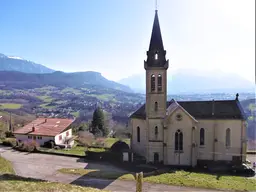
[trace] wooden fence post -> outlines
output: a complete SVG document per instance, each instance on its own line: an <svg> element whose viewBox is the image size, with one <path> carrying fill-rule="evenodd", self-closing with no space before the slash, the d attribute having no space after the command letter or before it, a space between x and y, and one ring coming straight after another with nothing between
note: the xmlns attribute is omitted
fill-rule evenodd
<svg viewBox="0 0 256 192"><path fill-rule="evenodd" d="M143 172L139 172L141 173L136 173L136 192L142 192L142 188L143 178Z"/></svg>

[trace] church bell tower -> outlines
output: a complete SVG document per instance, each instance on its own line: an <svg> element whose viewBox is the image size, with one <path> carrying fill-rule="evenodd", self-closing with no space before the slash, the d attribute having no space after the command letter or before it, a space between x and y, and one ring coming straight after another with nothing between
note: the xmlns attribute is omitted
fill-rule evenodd
<svg viewBox="0 0 256 192"><path fill-rule="evenodd" d="M153 118L154 119L158 119L156 118L163 119L166 113L167 89L167 70L169 66L169 62L166 58L166 52L164 49L161 32L159 22L158 16L158 12L159 11L155 10L155 15L152 32L149 48L147 52L147 59L144 63L144 67L146 71L146 117L149 119Z"/></svg>
<svg viewBox="0 0 256 192"><path fill-rule="evenodd" d="M167 70L169 66L169 62L166 58L166 52L164 49L160 27L159 22L158 16L158 12L156 9L155 15L149 48L147 52L147 59L144 63L144 67L146 72L146 108L145 106L146 114L146 135L147 141L146 152L147 150L146 158L148 162L164 162L164 151L163 153L164 145L164 135L163 120L166 114L166 110L167 106L166 104L167 100Z"/></svg>

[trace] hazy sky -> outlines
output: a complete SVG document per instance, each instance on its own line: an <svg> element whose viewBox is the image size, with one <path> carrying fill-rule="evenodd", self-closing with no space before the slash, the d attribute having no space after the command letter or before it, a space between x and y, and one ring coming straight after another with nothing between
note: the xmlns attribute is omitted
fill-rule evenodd
<svg viewBox="0 0 256 192"><path fill-rule="evenodd" d="M153 23L155 4L155 0L21 0L0 0L0 53L13 56L19 56L57 70L61 70L66 72L85 71L91 70L100 72L109 79L116 80L144 71L144 65L143 61L146 57L146 52L149 46L150 37ZM164 46L167 51L167 56L170 60L170 71L183 68L206 69L216 69L235 73L252 81L255 79L255 0L158 0L159 17Z"/></svg>

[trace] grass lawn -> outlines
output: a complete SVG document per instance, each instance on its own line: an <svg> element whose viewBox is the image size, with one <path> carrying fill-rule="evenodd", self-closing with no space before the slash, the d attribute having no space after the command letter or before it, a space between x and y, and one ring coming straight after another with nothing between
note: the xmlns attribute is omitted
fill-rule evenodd
<svg viewBox="0 0 256 192"><path fill-rule="evenodd" d="M20 109L22 106L22 104L12 103L0 103L0 109Z"/></svg>
<svg viewBox="0 0 256 192"><path fill-rule="evenodd" d="M182 186L201 188L208 188L217 189L245 191L246 190L252 191L256 190L256 183L255 179L250 179L242 177L234 176L220 176L202 173L189 172L183 171L177 171L173 173L166 173L155 176L144 177L144 181L146 182L164 184ZM99 170L81 169L60 169L59 172L70 174L86 175L90 177L111 179L134 180L134 174L130 173L124 173L122 174L118 172L104 172Z"/></svg>
<svg viewBox="0 0 256 192"><path fill-rule="evenodd" d="M12 167L12 164L7 160L1 157L0 158L0 174L5 174L5 173L9 174L13 174L15 173Z"/></svg>
<svg viewBox="0 0 256 192"><path fill-rule="evenodd" d="M34 179L26 178L21 177L13 175L4 175L0 176L0 187L1 191L20 192L98 192L103 191L101 192L106 192L108 191L91 188L85 187L84 187L68 184L57 183L51 182L42 181Z"/></svg>

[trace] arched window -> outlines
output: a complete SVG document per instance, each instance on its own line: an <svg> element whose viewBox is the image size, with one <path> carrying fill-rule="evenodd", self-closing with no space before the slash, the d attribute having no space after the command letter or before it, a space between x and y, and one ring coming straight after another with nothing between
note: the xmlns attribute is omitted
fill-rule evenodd
<svg viewBox="0 0 256 192"><path fill-rule="evenodd" d="M158 128L159 127L155 126L155 135L159 134L158 133Z"/></svg>
<svg viewBox="0 0 256 192"><path fill-rule="evenodd" d="M151 91L155 91L155 75L153 75L155 74L151 75Z"/></svg>
<svg viewBox="0 0 256 192"><path fill-rule="evenodd" d="M155 60L158 60L158 53L155 53Z"/></svg>
<svg viewBox="0 0 256 192"><path fill-rule="evenodd" d="M160 74L159 73L157 82L158 86L158 91L162 91L162 75Z"/></svg>
<svg viewBox="0 0 256 192"><path fill-rule="evenodd" d="M154 163L159 163L159 153L154 153Z"/></svg>
<svg viewBox="0 0 256 192"><path fill-rule="evenodd" d="M200 131L200 144L201 146L205 145L205 132L204 128L201 128Z"/></svg>
<svg viewBox="0 0 256 192"><path fill-rule="evenodd" d="M140 142L140 127L138 125L137 130L137 142Z"/></svg>
<svg viewBox="0 0 256 192"><path fill-rule="evenodd" d="M183 133L179 130L177 130L175 134L175 151L182 151L183 149Z"/></svg>
<svg viewBox="0 0 256 192"><path fill-rule="evenodd" d="M158 102L155 102L155 106L154 107L155 111L158 111Z"/></svg>
<svg viewBox="0 0 256 192"><path fill-rule="evenodd" d="M226 131L226 147L230 147L231 145L231 131L229 127Z"/></svg>

